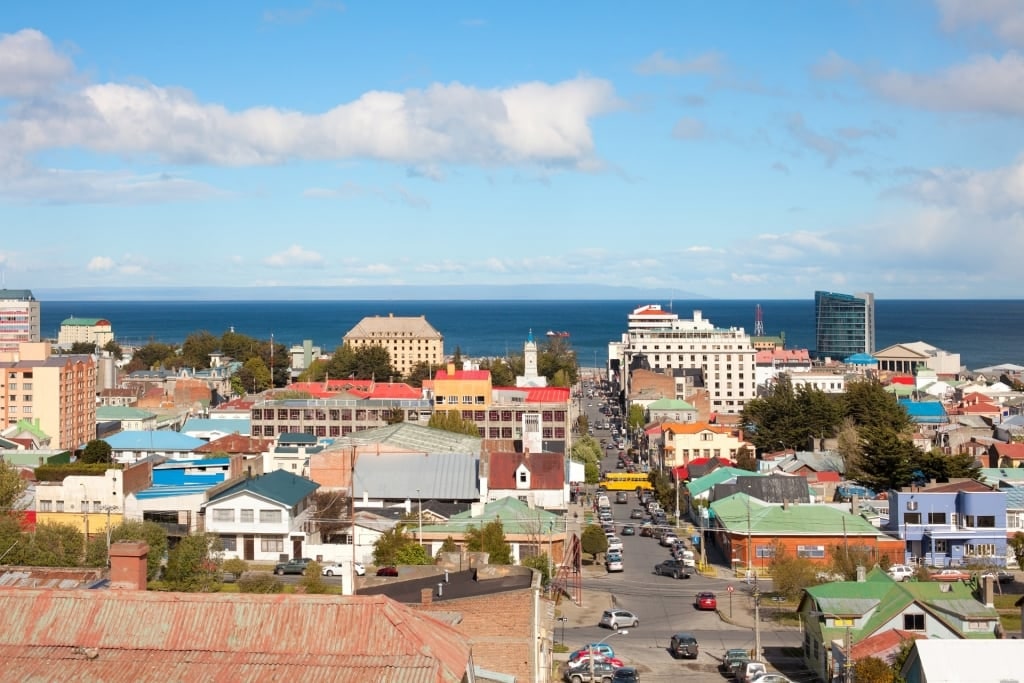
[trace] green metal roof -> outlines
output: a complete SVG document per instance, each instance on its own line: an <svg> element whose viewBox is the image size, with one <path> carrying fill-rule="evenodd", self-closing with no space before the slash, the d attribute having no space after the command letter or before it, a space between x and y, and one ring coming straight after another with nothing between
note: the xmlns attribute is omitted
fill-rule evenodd
<svg viewBox="0 0 1024 683"><path fill-rule="evenodd" d="M96 409L96 420L138 420L149 419L155 417L155 413L140 409L128 407L114 406L98 406Z"/></svg>
<svg viewBox="0 0 1024 683"><path fill-rule="evenodd" d="M648 410L695 410L695 407L690 403L684 400L676 399L662 398L648 405Z"/></svg>
<svg viewBox="0 0 1024 683"><path fill-rule="evenodd" d="M533 508L513 497L507 497L485 504L482 514L473 517L471 510L455 514L445 524L423 525L424 532L462 534L468 527L483 526L500 517L505 534L533 534L542 535L547 534L549 528L559 528L560 515L538 508Z"/></svg>
<svg viewBox="0 0 1024 683"><path fill-rule="evenodd" d="M738 476L764 476L758 473L731 467L721 467L704 476L691 481L686 487L692 497L695 497L708 491L718 484Z"/></svg>
<svg viewBox="0 0 1024 683"><path fill-rule="evenodd" d="M768 503L743 493L736 493L711 504L714 515L722 527L734 532L747 533L771 536L788 535L835 535L880 537L885 535L862 517L826 505L792 504L785 507L776 503Z"/></svg>
<svg viewBox="0 0 1024 683"><path fill-rule="evenodd" d="M320 485L303 477L295 475L285 470L275 470L269 473L242 479L237 483L211 497L208 504L236 494L243 491L247 491L290 507L294 506L315 491Z"/></svg>
<svg viewBox="0 0 1024 683"><path fill-rule="evenodd" d="M72 317L62 321L61 326L94 326L102 322L110 324L108 320L104 318L78 318Z"/></svg>

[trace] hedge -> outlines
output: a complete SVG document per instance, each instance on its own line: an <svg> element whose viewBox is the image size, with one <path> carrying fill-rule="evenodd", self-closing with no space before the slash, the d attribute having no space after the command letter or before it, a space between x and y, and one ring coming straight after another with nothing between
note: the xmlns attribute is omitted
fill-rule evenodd
<svg viewBox="0 0 1024 683"><path fill-rule="evenodd" d="M37 466L34 471L36 480L40 482L61 482L68 476L93 476L102 475L109 469L123 469L122 465L118 463L77 463L59 464L54 465L50 464Z"/></svg>

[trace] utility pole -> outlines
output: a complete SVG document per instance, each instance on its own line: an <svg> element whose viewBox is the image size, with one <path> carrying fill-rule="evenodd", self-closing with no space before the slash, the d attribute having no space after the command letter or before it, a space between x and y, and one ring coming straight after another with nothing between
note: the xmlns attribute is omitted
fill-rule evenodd
<svg viewBox="0 0 1024 683"><path fill-rule="evenodd" d="M854 672L852 658L852 631L851 626L847 625L845 631L844 654L844 683L853 683L853 676Z"/></svg>

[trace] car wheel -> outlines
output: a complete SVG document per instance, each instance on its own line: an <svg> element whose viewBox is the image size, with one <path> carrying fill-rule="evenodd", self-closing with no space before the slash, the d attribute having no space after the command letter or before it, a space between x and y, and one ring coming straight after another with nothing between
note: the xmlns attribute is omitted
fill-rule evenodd
<svg viewBox="0 0 1024 683"><path fill-rule="evenodd" d="M639 622L638 619L634 619L633 624L632 622L632 627L635 628L639 626Z"/></svg>
<svg viewBox="0 0 1024 683"><path fill-rule="evenodd" d="M583 679L582 676L577 675L573 675L575 676L570 677L570 682L573 683L583 683Z"/></svg>
<svg viewBox="0 0 1024 683"><path fill-rule="evenodd" d="M618 622L612 622L612 626L611 624L613 630L618 631L620 627L619 626Z"/></svg>
<svg viewBox="0 0 1024 683"><path fill-rule="evenodd" d="M282 575L284 574L284 570L279 568L277 568L274 573L278 575Z"/></svg>
<svg viewBox="0 0 1024 683"><path fill-rule="evenodd" d="M677 580L681 577L680 576L678 572L674 572L673 574L673 578Z"/></svg>
<svg viewBox="0 0 1024 683"><path fill-rule="evenodd" d="M326 576L331 577L334 575L332 570L327 570L325 573Z"/></svg>

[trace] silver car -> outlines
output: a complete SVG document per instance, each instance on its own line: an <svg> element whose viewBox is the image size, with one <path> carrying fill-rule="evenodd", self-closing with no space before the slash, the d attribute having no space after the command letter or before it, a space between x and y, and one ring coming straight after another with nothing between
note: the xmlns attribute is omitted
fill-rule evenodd
<svg viewBox="0 0 1024 683"><path fill-rule="evenodd" d="M635 627L639 625L638 617L634 613L620 609L612 609L604 611L599 622L599 626L610 628L614 630L618 630L624 627Z"/></svg>

